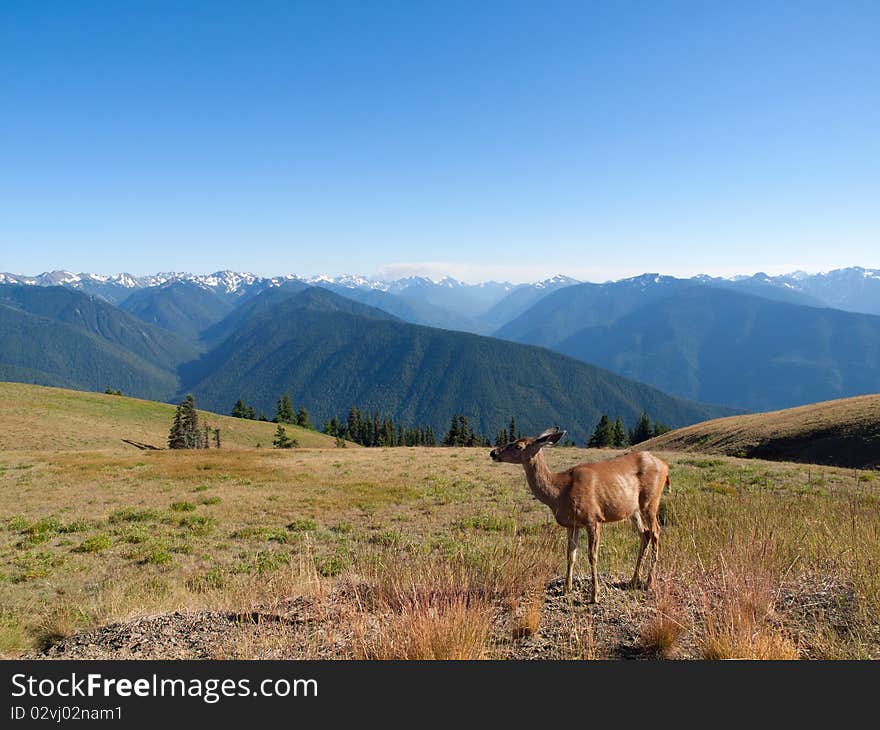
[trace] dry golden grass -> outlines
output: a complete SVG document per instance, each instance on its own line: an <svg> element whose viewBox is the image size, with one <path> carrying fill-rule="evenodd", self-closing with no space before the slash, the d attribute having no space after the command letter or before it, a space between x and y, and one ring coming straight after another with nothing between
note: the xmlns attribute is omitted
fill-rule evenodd
<svg viewBox="0 0 880 730"><path fill-rule="evenodd" d="M642 444L639 448L658 451L715 453L733 456L812 462L864 468L880 466L880 395L867 395L812 404L773 412L730 417L708 421L672 431Z"/></svg>
<svg viewBox="0 0 880 730"><path fill-rule="evenodd" d="M863 657L880 655L880 480L862 478L869 472L792 464L663 454L672 464L672 488L664 499L662 553L656 594L610 588L604 614L573 603L564 636L547 623L558 619L541 601L548 581L560 575L564 564L564 532L526 490L522 469L490 462L485 449L227 449L196 452L124 452L115 449L63 452L0 450L0 653L11 656L87 627L170 610L268 611L295 596L328 597L325 620L296 627L268 626L244 633L230 656L288 655L295 645L299 656L508 656L519 644L559 638L552 655L575 658L615 655L605 628L619 605L621 620L633 620L645 648L674 656ZM609 582L630 577L639 541L627 523L604 529L599 569ZM611 456L612 452L556 448L547 455L555 469ZM347 626L360 626L356 652ZM576 571L586 575L589 565L582 555ZM684 626L676 637L667 616ZM4 422L5 440L16 425Z"/></svg>
<svg viewBox="0 0 880 730"><path fill-rule="evenodd" d="M641 645L646 652L668 658L674 656L680 639L689 629L685 610L680 606L670 579L671 571L667 571L665 576L656 582L651 597L652 616L640 628Z"/></svg>
<svg viewBox="0 0 880 730"><path fill-rule="evenodd" d="M442 601L424 600L404 606L399 613L391 616L371 635L361 624L356 624L357 637L355 658L381 660L466 660L481 659L486 656L492 618L492 608L486 600L457 597Z"/></svg>

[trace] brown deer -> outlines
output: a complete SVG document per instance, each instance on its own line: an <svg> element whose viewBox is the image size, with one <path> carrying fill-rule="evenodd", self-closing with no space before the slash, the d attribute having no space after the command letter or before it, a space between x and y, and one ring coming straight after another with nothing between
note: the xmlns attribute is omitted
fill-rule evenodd
<svg viewBox="0 0 880 730"><path fill-rule="evenodd" d="M631 519L642 537L631 587L638 587L640 570L649 542L653 552L645 588L650 588L659 554L660 531L658 513L662 492L668 482L669 465L648 452L634 452L605 461L581 464L560 472L553 473L546 464L542 449L556 444L567 432L552 427L534 438L521 438L491 451L490 456L495 461L522 465L531 491L538 500L550 507L557 522L568 530L566 592L572 591L574 566L580 529L585 526L589 540L589 555L592 572L592 602L598 602L598 578L597 561L601 524Z"/></svg>

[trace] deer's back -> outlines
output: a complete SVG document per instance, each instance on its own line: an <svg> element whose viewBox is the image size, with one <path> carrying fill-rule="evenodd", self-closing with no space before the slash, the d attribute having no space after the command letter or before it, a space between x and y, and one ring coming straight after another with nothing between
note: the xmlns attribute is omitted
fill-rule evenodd
<svg viewBox="0 0 880 730"><path fill-rule="evenodd" d="M603 461L575 466L571 471L572 477L569 504L569 508L577 522L586 522L594 518L601 522L611 522L626 519L639 510L643 511L652 505L658 504L668 473L668 466L661 460L648 452L632 452L626 455Z"/></svg>

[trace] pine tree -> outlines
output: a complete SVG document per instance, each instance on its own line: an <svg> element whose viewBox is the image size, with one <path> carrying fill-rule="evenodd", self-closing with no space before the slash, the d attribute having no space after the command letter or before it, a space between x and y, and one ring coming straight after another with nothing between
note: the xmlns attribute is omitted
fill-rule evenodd
<svg viewBox="0 0 880 730"><path fill-rule="evenodd" d="M434 431L432 426L428 426L427 431L425 437L425 445L431 447L436 447L437 443Z"/></svg>
<svg viewBox="0 0 880 730"><path fill-rule="evenodd" d="M180 404L181 412L181 424L184 440L186 444L185 449L201 448L202 442L194 398L192 394L188 394Z"/></svg>
<svg viewBox="0 0 880 730"><path fill-rule="evenodd" d="M606 414L602 415L587 445L591 448L605 448L613 445L614 441L614 427Z"/></svg>
<svg viewBox="0 0 880 730"><path fill-rule="evenodd" d="M250 420L256 420L256 414L254 409L251 405L246 408L246 415L245 417Z"/></svg>
<svg viewBox="0 0 880 730"><path fill-rule="evenodd" d="M653 429L650 418L644 411L640 416L635 428L630 431L629 438L631 444L635 445L651 438L653 434Z"/></svg>
<svg viewBox="0 0 880 730"><path fill-rule="evenodd" d="M510 441L514 441L522 437L517 431L515 419L512 415L508 431L508 436Z"/></svg>
<svg viewBox="0 0 880 730"><path fill-rule="evenodd" d="M203 448L205 444L204 436L199 427L198 416L195 407L194 397L190 394L177 406L173 423L170 431L168 444L170 449L186 449Z"/></svg>
<svg viewBox="0 0 880 730"><path fill-rule="evenodd" d="M278 423L290 424L294 423L295 418L294 411L290 395L288 390L277 402L277 407L274 421Z"/></svg>
<svg viewBox="0 0 880 730"><path fill-rule="evenodd" d="M284 427L279 423L277 426L273 443L273 447L281 449L285 449L294 447L298 445L296 440L288 436Z"/></svg>
<svg viewBox="0 0 880 730"><path fill-rule="evenodd" d="M617 448L621 448L627 445L627 434L622 419L618 416L613 427L613 446Z"/></svg>
<svg viewBox="0 0 880 730"><path fill-rule="evenodd" d="M456 413L452 417L450 427L443 441L443 446L457 446L460 439L459 417Z"/></svg>
<svg viewBox="0 0 880 730"><path fill-rule="evenodd" d="M187 448L183 429L182 414L182 408L179 404L176 409L173 424L169 433L168 444L168 449L183 449Z"/></svg>
<svg viewBox="0 0 880 730"><path fill-rule="evenodd" d="M659 422L655 422L653 428L652 433L652 437L656 437L661 435L671 430L669 426L666 425Z"/></svg>
<svg viewBox="0 0 880 730"><path fill-rule="evenodd" d="M360 443L360 434L358 413L353 404L350 408L347 420L347 433L350 440Z"/></svg>
<svg viewBox="0 0 880 730"><path fill-rule="evenodd" d="M262 410L260 410L258 420L262 422L268 422L268 418L266 416L265 412Z"/></svg>
<svg viewBox="0 0 880 730"><path fill-rule="evenodd" d="M467 417L463 415L459 415L459 431L458 442L454 445L461 446L469 446L470 437L472 432L469 425Z"/></svg>
<svg viewBox="0 0 880 730"><path fill-rule="evenodd" d="M304 428L313 429L313 427L309 419L309 415L307 410L304 405L300 407L296 414L296 425L300 426Z"/></svg>
<svg viewBox="0 0 880 730"><path fill-rule="evenodd" d="M231 416L238 418L247 418L247 407L245 403L242 399L238 399L233 407L231 412Z"/></svg>

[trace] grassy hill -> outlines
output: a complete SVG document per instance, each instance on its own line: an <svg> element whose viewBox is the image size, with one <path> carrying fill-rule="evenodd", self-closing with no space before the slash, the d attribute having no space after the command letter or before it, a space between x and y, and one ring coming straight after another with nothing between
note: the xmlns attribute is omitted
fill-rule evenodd
<svg viewBox="0 0 880 730"><path fill-rule="evenodd" d="M774 460L824 464L859 468L880 467L880 395L867 395L813 404L774 412L730 417L700 423L670 432L640 445L641 449L702 452Z"/></svg>
<svg viewBox="0 0 880 730"><path fill-rule="evenodd" d="M134 447L124 443L121 439L128 439L161 447L165 446L175 407L167 404L126 397L83 392L27 384L0 382L0 401L4 404L3 417L0 421L0 451L23 450L56 450L60 451L104 449L135 451ZM256 447L258 443L271 449L276 424L246 420L200 411L200 416L213 427L220 428L223 447L227 449ZM335 446L334 439L323 434L293 426L286 426L288 434L295 437L303 448L330 448Z"/></svg>

